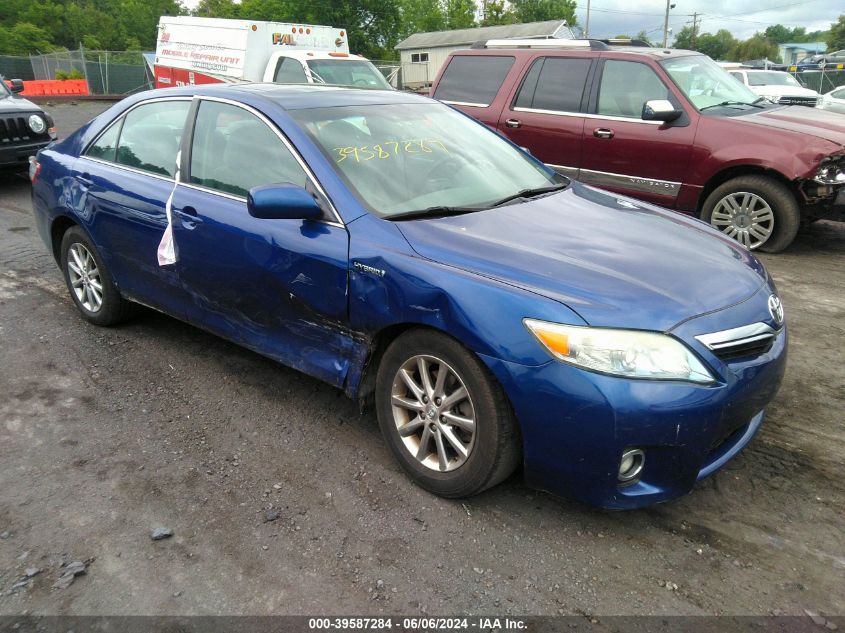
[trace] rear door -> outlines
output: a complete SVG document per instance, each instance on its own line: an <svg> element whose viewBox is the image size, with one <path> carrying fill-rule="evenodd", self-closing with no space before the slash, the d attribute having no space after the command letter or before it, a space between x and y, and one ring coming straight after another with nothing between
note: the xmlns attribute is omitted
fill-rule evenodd
<svg viewBox="0 0 845 633"><path fill-rule="evenodd" d="M177 155L191 99L170 99L142 102L120 117L91 144L75 165L75 178L86 193L81 198L80 216L88 220L92 237L106 260L121 291L132 298L179 316L184 317L185 296L173 266L158 266L157 250L167 225L166 202L174 188Z"/></svg>
<svg viewBox="0 0 845 633"><path fill-rule="evenodd" d="M499 109L494 106L497 95L515 62L515 57L506 55L456 55L451 57L438 82L433 97L443 102L454 106L496 130L499 118Z"/></svg>
<svg viewBox="0 0 845 633"><path fill-rule="evenodd" d="M594 61L587 57L571 57L545 56L536 58L530 66L509 104L503 109L498 122L499 131L516 144L526 148L536 157L560 172L575 178L581 161L582 139L585 121L582 111L586 106L586 88Z"/></svg>
<svg viewBox="0 0 845 633"><path fill-rule="evenodd" d="M583 182L666 206L673 206L683 183L687 177L695 135L695 120L686 113L674 122L645 121L641 119L643 104L649 100L668 100L679 110L685 109L664 81L651 66L643 62L618 59L604 59L590 99L590 108L584 131L583 152L579 179Z"/></svg>

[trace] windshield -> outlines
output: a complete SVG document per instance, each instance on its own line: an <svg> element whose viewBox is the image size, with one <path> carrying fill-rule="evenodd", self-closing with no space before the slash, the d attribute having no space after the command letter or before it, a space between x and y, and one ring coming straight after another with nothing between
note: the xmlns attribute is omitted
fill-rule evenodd
<svg viewBox="0 0 845 633"><path fill-rule="evenodd" d="M755 94L729 74L708 57L701 55L695 55L666 60L661 63L672 79L693 105L700 110L723 103L738 104L751 104L761 99Z"/></svg>
<svg viewBox="0 0 845 633"><path fill-rule="evenodd" d="M497 134L445 105L432 101L427 103L361 106L292 110L288 113L304 128L364 205L382 217L394 217L411 212L447 207L485 207L529 189L560 186L568 181L529 158Z"/></svg>
<svg viewBox="0 0 845 633"><path fill-rule="evenodd" d="M787 73L781 72L749 72L747 75L749 85L754 86L774 85L785 86L801 87L797 80Z"/></svg>
<svg viewBox="0 0 845 633"><path fill-rule="evenodd" d="M382 89L391 89L390 85L374 65L367 60L355 60L347 59L322 59L308 60L307 64L316 81L329 84Z"/></svg>

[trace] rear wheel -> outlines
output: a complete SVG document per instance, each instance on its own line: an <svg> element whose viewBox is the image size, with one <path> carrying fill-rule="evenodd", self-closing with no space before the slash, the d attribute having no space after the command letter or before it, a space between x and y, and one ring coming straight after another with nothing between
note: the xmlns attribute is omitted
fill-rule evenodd
<svg viewBox="0 0 845 633"><path fill-rule="evenodd" d="M512 473L521 459L521 442L515 419L502 389L477 357L454 340L442 334L426 330L415 330L398 337L385 352L378 370L376 389L376 401L379 423L386 442L404 470L419 485L436 494L447 497L470 496L499 483Z"/></svg>
<svg viewBox="0 0 845 633"><path fill-rule="evenodd" d="M793 242L800 225L800 210L793 194L782 183L765 176L750 175L734 178L717 187L706 199L702 211L702 219L751 250L760 250L770 252L781 252Z"/></svg>
<svg viewBox="0 0 845 633"><path fill-rule="evenodd" d="M83 230L75 226L68 229L63 236L60 252L62 269L71 298L84 318L94 324L105 326L114 325L123 321L133 315L135 306L120 296L105 265L96 248Z"/></svg>

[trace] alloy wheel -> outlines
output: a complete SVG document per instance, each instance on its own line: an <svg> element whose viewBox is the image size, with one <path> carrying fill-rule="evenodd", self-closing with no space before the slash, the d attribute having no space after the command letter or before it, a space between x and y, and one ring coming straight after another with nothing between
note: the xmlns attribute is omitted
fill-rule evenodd
<svg viewBox="0 0 845 633"><path fill-rule="evenodd" d="M103 302L103 289L101 277L95 260L91 252L82 244L77 242L68 249L67 261L68 273L71 287L79 303L89 312L96 313L101 309Z"/></svg>
<svg viewBox="0 0 845 633"><path fill-rule="evenodd" d="M775 220L774 213L771 207L763 198L756 194L745 191L730 193L717 202L712 213L710 221L711 225L717 228L749 249L754 250L766 242L773 232Z"/></svg>
<svg viewBox="0 0 845 633"><path fill-rule="evenodd" d="M432 470L442 472L452 471L464 464L473 450L476 436L476 419L471 397L462 379L455 369L441 359L427 355L416 355L407 360L398 370L392 383L391 402L394 422L405 449L422 465Z"/></svg>

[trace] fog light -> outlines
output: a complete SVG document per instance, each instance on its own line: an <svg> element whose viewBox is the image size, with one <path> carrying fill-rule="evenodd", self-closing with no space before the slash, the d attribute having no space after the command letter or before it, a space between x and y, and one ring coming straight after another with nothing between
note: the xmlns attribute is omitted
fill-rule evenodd
<svg viewBox="0 0 845 633"><path fill-rule="evenodd" d="M618 477L619 481L625 483L630 482L637 478L640 474L644 465L645 457L644 452L640 449L626 449L622 454L619 468Z"/></svg>

